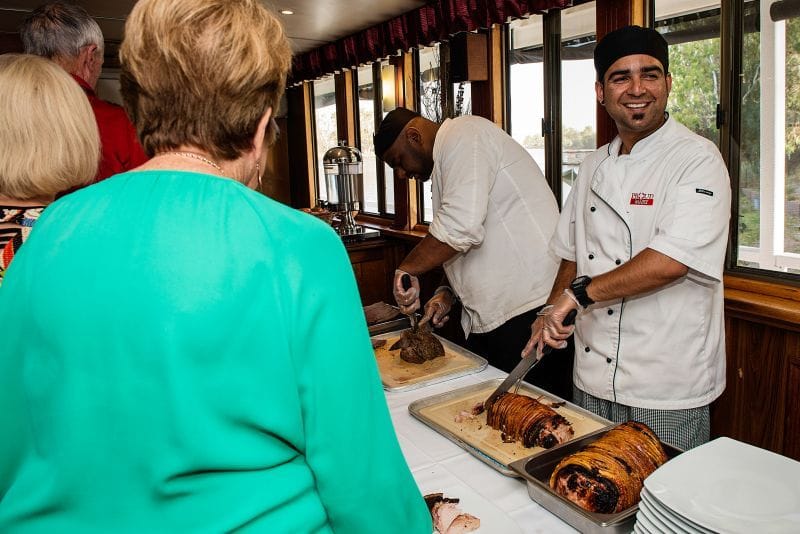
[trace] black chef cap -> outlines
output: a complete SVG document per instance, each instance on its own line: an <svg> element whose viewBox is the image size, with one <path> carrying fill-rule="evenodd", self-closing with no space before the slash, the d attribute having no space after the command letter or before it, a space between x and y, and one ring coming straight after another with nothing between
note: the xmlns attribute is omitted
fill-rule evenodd
<svg viewBox="0 0 800 534"><path fill-rule="evenodd" d="M388 113L381 122L373 138L374 149L377 156L382 159L383 155L392 145L408 122L421 115L415 112L402 107L399 107Z"/></svg>
<svg viewBox="0 0 800 534"><path fill-rule="evenodd" d="M669 65L668 46L666 41L660 33L653 29L636 26L628 26L614 30L603 37L597 44L594 51L594 63L597 73L598 80L602 82L605 74L608 69L614 62L623 57L638 54L646 54L659 60L662 64L665 74L669 71Z"/></svg>

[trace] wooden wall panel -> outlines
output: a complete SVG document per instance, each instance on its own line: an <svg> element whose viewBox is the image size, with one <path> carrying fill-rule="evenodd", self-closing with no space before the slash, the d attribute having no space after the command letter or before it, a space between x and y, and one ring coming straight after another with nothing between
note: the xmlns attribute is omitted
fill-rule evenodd
<svg viewBox="0 0 800 534"><path fill-rule="evenodd" d="M630 0L608 0L596 3L596 33L598 41L608 33L617 28L633 24L634 11ZM597 109L597 147L602 146L614 139L617 134L616 126L613 121L603 107L598 104Z"/></svg>
<svg viewBox="0 0 800 534"><path fill-rule="evenodd" d="M717 436L723 435L786 455L785 441L795 442L787 433L792 431L786 423L791 419L800 417L799 395L797 390L800 386L800 367L797 368L797 384L791 384L789 371L792 351L800 350L800 338L793 332L739 318L730 313L726 318L727 384L725 392L712 406L712 435ZM795 457L800 457L800 451L795 451Z"/></svg>
<svg viewBox="0 0 800 534"><path fill-rule="evenodd" d="M789 362L786 392L786 398L787 408L785 417L786 423L784 438L783 454L800 461L800 335L795 334L787 337L786 349L785 354L790 357Z"/></svg>

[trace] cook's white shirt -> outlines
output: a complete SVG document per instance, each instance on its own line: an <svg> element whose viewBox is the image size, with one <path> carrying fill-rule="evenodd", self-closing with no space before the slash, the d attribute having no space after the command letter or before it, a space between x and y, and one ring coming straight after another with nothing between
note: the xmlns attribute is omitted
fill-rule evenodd
<svg viewBox="0 0 800 534"><path fill-rule="evenodd" d="M433 151L432 194L433 220L429 228L430 235L460 252L443 266L451 286L463 303L462 325L465 334L489 332L514 317L546 302L558 267L558 260L549 250L548 244L558 219L557 203L538 166L526 150L492 122L478 116L465 116L443 121L436 135Z"/></svg>
<svg viewBox="0 0 800 534"><path fill-rule="evenodd" d="M633 297L597 303L579 314L576 321L574 385L595 396L630 406L653 409L686 409L708 404L723 392L725 385L725 353L722 276L727 242L731 193L728 173L717 148L670 117L660 129L635 144L630 155L619 155L620 137L585 158L560 219L550 247L561 258L577 262L578 275L596 276L614 269L648 247L687 265L689 274L659 289Z"/></svg>

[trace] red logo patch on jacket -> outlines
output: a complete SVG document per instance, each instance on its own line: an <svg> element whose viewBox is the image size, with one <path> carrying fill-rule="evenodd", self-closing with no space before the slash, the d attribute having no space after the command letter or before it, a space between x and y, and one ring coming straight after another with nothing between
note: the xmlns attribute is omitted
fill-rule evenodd
<svg viewBox="0 0 800 534"><path fill-rule="evenodd" d="M630 205L645 205L652 206L654 202L654 194L650 193L631 193Z"/></svg>

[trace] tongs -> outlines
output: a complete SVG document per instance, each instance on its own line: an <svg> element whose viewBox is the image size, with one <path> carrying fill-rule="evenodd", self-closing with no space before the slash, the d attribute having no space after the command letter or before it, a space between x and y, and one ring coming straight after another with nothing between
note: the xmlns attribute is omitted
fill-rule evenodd
<svg viewBox="0 0 800 534"><path fill-rule="evenodd" d="M416 313L412 311L411 313L407 314L409 318L411 326L411 331L416 332L417 331L418 321L418 317ZM401 281L404 290L406 291L412 287L411 279L409 274L403 274Z"/></svg>
<svg viewBox="0 0 800 534"><path fill-rule="evenodd" d="M527 373L537 365L545 355L549 354L554 349L549 345L545 345L542 351L542 355L537 357L536 353L522 359L507 377L489 397L484 403L485 408L489 406L499 397L514 387L514 393L518 390L520 383ZM577 310L573 309L566 316L562 324L565 326L572 325L577 314Z"/></svg>

